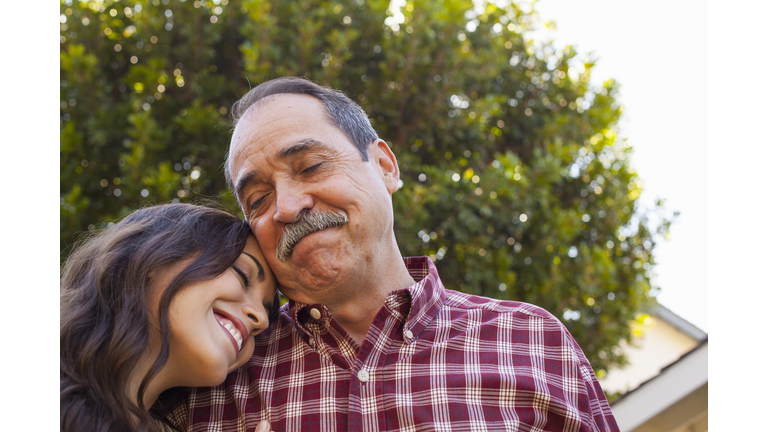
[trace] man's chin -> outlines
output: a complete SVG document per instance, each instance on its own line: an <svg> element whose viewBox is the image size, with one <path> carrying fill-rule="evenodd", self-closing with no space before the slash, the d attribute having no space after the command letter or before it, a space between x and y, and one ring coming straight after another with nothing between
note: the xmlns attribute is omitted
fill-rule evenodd
<svg viewBox="0 0 768 432"><path fill-rule="evenodd" d="M295 269L304 269L312 272L313 268L322 269L338 268L344 260L347 250L344 246L344 243L334 236L319 231L302 239L293 249L286 262Z"/></svg>
<svg viewBox="0 0 768 432"><path fill-rule="evenodd" d="M331 251L316 242L311 241L307 236L297 243L289 255L286 262L290 262L293 266L300 267L313 264L316 261L323 261L327 259L326 255L331 255Z"/></svg>
<svg viewBox="0 0 768 432"><path fill-rule="evenodd" d="M332 283L337 280L343 266L342 262L344 257L339 255L339 250L329 248L308 242L305 244L299 244L293 251L289 258L285 263L290 267L293 273L293 277L299 279L299 283L305 284L310 283L315 286L323 286Z"/></svg>

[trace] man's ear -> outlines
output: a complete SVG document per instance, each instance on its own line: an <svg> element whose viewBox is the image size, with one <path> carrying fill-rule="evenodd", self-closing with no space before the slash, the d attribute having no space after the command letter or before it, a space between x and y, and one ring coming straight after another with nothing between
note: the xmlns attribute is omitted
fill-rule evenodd
<svg viewBox="0 0 768 432"><path fill-rule="evenodd" d="M398 164L395 156L385 141L378 139L369 145L369 156L374 164L376 164L381 172L385 185L390 195L399 189L399 177L400 173Z"/></svg>

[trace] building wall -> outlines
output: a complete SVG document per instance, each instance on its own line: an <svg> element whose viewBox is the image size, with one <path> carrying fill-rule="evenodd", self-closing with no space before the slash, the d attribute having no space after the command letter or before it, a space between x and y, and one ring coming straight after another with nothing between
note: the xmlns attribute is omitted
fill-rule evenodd
<svg viewBox="0 0 768 432"><path fill-rule="evenodd" d="M605 377L599 380L605 392L627 392L659 374L662 368L674 362L698 345L698 341L669 323L654 313L643 323L642 336L633 341L633 346L627 346L626 342L622 346L627 356L629 363L624 369L613 369L608 371Z"/></svg>

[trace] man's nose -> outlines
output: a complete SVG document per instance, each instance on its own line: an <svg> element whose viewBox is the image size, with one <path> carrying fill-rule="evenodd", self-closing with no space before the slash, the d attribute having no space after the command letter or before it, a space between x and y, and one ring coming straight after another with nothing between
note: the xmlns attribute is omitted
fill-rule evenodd
<svg viewBox="0 0 768 432"><path fill-rule="evenodd" d="M276 210L273 219L276 223L288 224L296 222L303 211L311 209L314 204L313 196L305 192L303 186L298 182L291 180L285 180L277 185L275 190L276 196Z"/></svg>

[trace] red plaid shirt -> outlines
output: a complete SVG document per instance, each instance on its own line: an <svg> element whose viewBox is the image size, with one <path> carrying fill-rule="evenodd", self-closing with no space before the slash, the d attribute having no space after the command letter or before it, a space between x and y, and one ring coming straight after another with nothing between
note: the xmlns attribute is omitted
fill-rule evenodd
<svg viewBox="0 0 768 432"><path fill-rule="evenodd" d="M308 305L291 302L283 307L280 320L256 338L256 349L249 363L229 375L224 384L215 388L193 388L187 402L174 411L171 420L178 429L190 431L252 431L260 419L269 419L273 431L353 430L358 431L619 431L604 394L584 354L566 329L552 314L529 304L478 297L444 289L432 260L422 257L404 259L416 285L389 294L373 322L362 347L357 344L322 305Z"/></svg>

